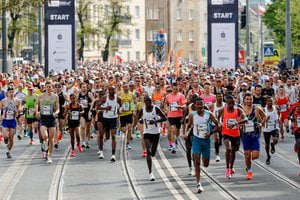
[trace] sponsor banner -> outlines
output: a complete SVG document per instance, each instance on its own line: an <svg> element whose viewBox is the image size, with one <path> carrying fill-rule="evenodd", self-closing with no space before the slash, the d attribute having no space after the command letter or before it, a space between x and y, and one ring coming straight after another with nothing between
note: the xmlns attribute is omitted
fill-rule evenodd
<svg viewBox="0 0 300 200"><path fill-rule="evenodd" d="M245 64L245 51L244 50L240 50L239 53L239 64Z"/></svg>
<svg viewBox="0 0 300 200"><path fill-rule="evenodd" d="M208 65L217 68L224 68L233 69L237 68L239 59L238 56L239 53L238 48L238 0L208 0Z"/></svg>
<svg viewBox="0 0 300 200"><path fill-rule="evenodd" d="M50 71L62 71L66 69L75 69L75 49L76 45L75 30L75 0L52 0L51 2L45 3L45 74L48 75Z"/></svg>

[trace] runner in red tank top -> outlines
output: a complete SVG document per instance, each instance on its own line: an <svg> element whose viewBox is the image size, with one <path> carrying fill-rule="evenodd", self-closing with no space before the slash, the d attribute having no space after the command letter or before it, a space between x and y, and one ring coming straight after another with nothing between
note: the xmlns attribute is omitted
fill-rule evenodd
<svg viewBox="0 0 300 200"><path fill-rule="evenodd" d="M280 126L281 139L284 139L284 135L283 124L285 125L287 133L288 131L289 133L289 125L288 121L289 109L288 101L289 103L289 98L286 96L284 87L280 85L278 94L276 98L277 104L279 106L280 110L280 119L279 128Z"/></svg>
<svg viewBox="0 0 300 200"><path fill-rule="evenodd" d="M292 134L294 134L295 138L295 142L294 149L295 153L297 153L299 163L300 165L300 105L296 105L298 106L293 107L293 109L290 113L290 117L292 120L292 125L293 129L292 130ZM300 176L300 171L298 175Z"/></svg>
<svg viewBox="0 0 300 200"><path fill-rule="evenodd" d="M239 108L235 107L234 98L231 96L227 96L227 104L224 108L219 111L218 117L218 121L222 120L223 121L222 128L222 133L224 142L226 149L226 177L230 179L232 177L236 151L238 151L240 143L240 134L239 125L243 124L248 121L244 113L241 108Z"/></svg>

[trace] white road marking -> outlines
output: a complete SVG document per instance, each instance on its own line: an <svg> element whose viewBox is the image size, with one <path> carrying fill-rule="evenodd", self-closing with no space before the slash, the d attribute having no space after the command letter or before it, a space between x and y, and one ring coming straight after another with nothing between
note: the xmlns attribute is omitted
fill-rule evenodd
<svg viewBox="0 0 300 200"><path fill-rule="evenodd" d="M154 156L152 160L155 167L160 176L169 190L177 200L184 200L184 199L178 192L173 185L169 180L161 167L159 163L155 157Z"/></svg>
<svg viewBox="0 0 300 200"><path fill-rule="evenodd" d="M12 165L5 173L1 178L0 181L0 189L1 187L0 194L0 199L3 200L10 199L15 187L20 180L24 173L26 169L32 160L37 154L38 152L36 148L28 148L24 151L25 152L16 158L21 160L16 160Z"/></svg>
<svg viewBox="0 0 300 200"><path fill-rule="evenodd" d="M172 176L172 178L174 178L183 191L186 193L189 198L193 200L198 199L198 197L189 189L178 175L169 162L162 151L160 144L158 147L158 152L161 158L161 159Z"/></svg>

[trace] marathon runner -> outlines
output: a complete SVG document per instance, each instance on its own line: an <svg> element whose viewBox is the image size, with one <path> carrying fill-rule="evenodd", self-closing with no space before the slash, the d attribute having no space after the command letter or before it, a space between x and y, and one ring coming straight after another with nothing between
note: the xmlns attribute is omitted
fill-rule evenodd
<svg viewBox="0 0 300 200"><path fill-rule="evenodd" d="M265 148L267 155L266 164L269 165L270 165L271 156L270 153L270 145L271 147L271 154L274 154L275 152L275 146L278 142L279 132L279 118L280 114L279 109L278 107L274 105L272 96L267 96L266 99L266 103L267 105L264 111L267 117L267 121L264 126L263 129L264 136L265 142ZM272 143L271 140L271 135L272 137Z"/></svg>
<svg viewBox="0 0 300 200"><path fill-rule="evenodd" d="M71 94L70 97L70 102L69 104L64 106L64 111L63 116L67 118L68 120L68 126L70 135L71 143L71 150L70 155L71 157L75 156L75 137L76 135L78 153L79 152L82 153L82 148L80 145L80 116L84 114L84 111L81 105L77 103L77 98L75 94Z"/></svg>
<svg viewBox="0 0 300 200"><path fill-rule="evenodd" d="M226 150L225 159L226 157L226 171L225 176L230 179L233 175L233 167L236 155L236 151L240 150L239 149L240 143L240 129L239 125L241 125L247 122L247 118L246 118L245 114L241 108L235 106L234 98L231 96L227 96L226 99L227 103L225 107L219 111L218 117L218 121L222 121L222 135L224 143Z"/></svg>
<svg viewBox="0 0 300 200"><path fill-rule="evenodd" d="M178 92L178 87L176 83L172 83L172 93L168 94L165 99L165 110L167 111L168 115L168 119L170 127L170 131L169 133L171 138L172 144L172 148L171 152L174 154L177 153L177 150L175 142L176 141L178 136L179 136L179 131L181 127L181 120L183 115L183 111L181 110L185 108L186 100L183 94L179 93Z"/></svg>
<svg viewBox="0 0 300 200"><path fill-rule="evenodd" d="M59 99L57 95L53 93L52 82L48 81L45 83L46 92L40 95L37 100L35 109L36 111L36 117L40 119L40 123L41 127L40 129L44 144L44 149L46 153L46 157L47 161L48 164L52 164L52 152L54 144L54 138L56 130L56 125L55 121L57 116L58 116L59 110Z"/></svg>
<svg viewBox="0 0 300 200"><path fill-rule="evenodd" d="M251 93L246 93L244 99L244 104L243 109L245 113L248 120L246 123L242 132L242 137L241 137L243 145L246 168L247 174L246 179L251 180L253 176L253 173L251 167L251 160L255 160L259 158L260 144L259 137L260 139L260 128L261 130L263 124L267 121L267 118L264 112L260 106L257 106L253 104L253 97Z"/></svg>
<svg viewBox="0 0 300 200"><path fill-rule="evenodd" d="M8 87L7 91L6 96L7 97L0 101L0 108L2 111L2 133L4 138L4 142L7 146L7 150L6 154L8 159L12 158L11 153L12 148L14 144L14 137L16 129L17 123L16 118L18 114L20 105L20 101L16 98L14 98L14 88L12 87Z"/></svg>
<svg viewBox="0 0 300 200"><path fill-rule="evenodd" d="M295 105L289 115L292 121L292 135L293 133L295 137L295 141L294 150L296 154L297 152L298 161L300 165L300 104L297 105ZM300 171L298 175L299 177L300 175Z"/></svg>
<svg viewBox="0 0 300 200"><path fill-rule="evenodd" d="M24 137L27 137L27 133L26 129L24 129L25 122L24 109L23 110L24 99L26 95L24 91L23 93L23 85L22 83L18 83L17 88L17 90L14 95L15 98L19 99L19 100L21 104L20 110L21 109L17 117L18 126L17 127L18 131L17 129L18 134L17 136L20 141L24 133Z"/></svg>
<svg viewBox="0 0 300 200"><path fill-rule="evenodd" d="M116 149L116 133L118 125L118 118L119 110L122 105L121 103L121 99L115 94L115 87L111 85L108 89L108 95L102 97L104 103L101 107L101 110L104 110L103 115L103 124L104 130L106 133L106 137L108 140L111 135L112 141L112 152L111 161L114 162L116 161L115 153Z"/></svg>
<svg viewBox="0 0 300 200"><path fill-rule="evenodd" d="M287 127L286 128L286 130L289 134L289 122L288 118L289 114L289 104L290 100L289 99L290 97L286 95L286 93L284 88L285 87L281 85L278 90L278 93L276 98L276 102L279 107L280 111L280 119L279 128L280 126L281 139L284 139L284 131L283 126Z"/></svg>
<svg viewBox="0 0 300 200"><path fill-rule="evenodd" d="M210 136L218 131L220 125L215 117L210 111L204 110L204 101L201 97L195 99L195 107L196 111L191 113L189 116L189 122L187 126L187 131L193 126L193 130L192 149L195 172L197 184L197 192L200 193L204 191L200 181L201 161L201 154L202 156L203 167L208 167L210 158ZM210 131L210 127L209 126L211 120L215 125L214 129Z"/></svg>
<svg viewBox="0 0 300 200"><path fill-rule="evenodd" d="M155 178L152 172L152 157L154 157L156 153L159 141L160 133L160 128L159 123L163 122L167 120L166 117L160 109L160 108L154 105L152 105L152 101L150 97L146 96L144 99L145 105L142 109L139 110L137 115L136 122L142 118L144 126L143 133L143 135L147 152L147 164L149 172L149 180L151 181L155 181Z"/></svg>

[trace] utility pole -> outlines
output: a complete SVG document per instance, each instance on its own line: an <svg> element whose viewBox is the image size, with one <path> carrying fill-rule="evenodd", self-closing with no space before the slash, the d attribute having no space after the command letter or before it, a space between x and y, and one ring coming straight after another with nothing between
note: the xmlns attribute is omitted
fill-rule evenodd
<svg viewBox="0 0 300 200"><path fill-rule="evenodd" d="M7 73L8 69L7 71L7 33L6 14L6 0L2 0L2 52L3 56L2 57L2 71L3 73Z"/></svg>
<svg viewBox="0 0 300 200"><path fill-rule="evenodd" d="M260 58L261 64L263 63L264 53L264 45L263 47L264 39L264 34L263 25L262 16L263 15L259 14L260 28ZM262 1L260 0L260 6L262 6Z"/></svg>
<svg viewBox="0 0 300 200"><path fill-rule="evenodd" d="M41 65L42 63L42 5L41 0L39 0L38 9L38 60Z"/></svg>
<svg viewBox="0 0 300 200"><path fill-rule="evenodd" d="M293 67L291 65L291 22L290 5L290 0L286 0L286 36L285 34L286 38L286 64L287 68Z"/></svg>
<svg viewBox="0 0 300 200"><path fill-rule="evenodd" d="M247 37L246 35L247 43L246 47L247 59L247 65L251 64L250 63L250 9L249 0L246 0L246 33Z"/></svg>

